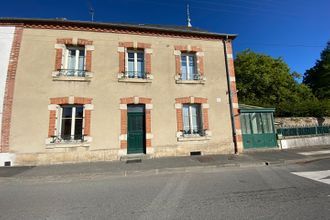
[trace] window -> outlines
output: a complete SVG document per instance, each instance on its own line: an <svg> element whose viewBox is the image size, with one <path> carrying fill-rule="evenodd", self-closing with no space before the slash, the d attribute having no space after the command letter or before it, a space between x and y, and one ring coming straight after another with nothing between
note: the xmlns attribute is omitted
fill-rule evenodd
<svg viewBox="0 0 330 220"><path fill-rule="evenodd" d="M62 140L82 140L83 138L83 115L84 107L81 105L63 105L62 104L60 113L61 117L59 121L59 128L60 134L58 134Z"/></svg>
<svg viewBox="0 0 330 220"><path fill-rule="evenodd" d="M144 51L142 50L128 50L126 54L126 61L127 65L126 70L126 76L129 78L145 78L144 59Z"/></svg>
<svg viewBox="0 0 330 220"><path fill-rule="evenodd" d="M181 80L197 80L199 79L196 67L196 55L191 53L185 53L181 54Z"/></svg>
<svg viewBox="0 0 330 220"><path fill-rule="evenodd" d="M75 76L84 77L85 75L85 47L71 46L67 46L64 56L65 56L64 67L65 68L61 70L61 74L63 75L70 76Z"/></svg>
<svg viewBox="0 0 330 220"><path fill-rule="evenodd" d="M182 108L183 120L183 135L195 135L204 136L204 132L202 128L203 128L202 123L201 109L201 105L199 104L184 104Z"/></svg>

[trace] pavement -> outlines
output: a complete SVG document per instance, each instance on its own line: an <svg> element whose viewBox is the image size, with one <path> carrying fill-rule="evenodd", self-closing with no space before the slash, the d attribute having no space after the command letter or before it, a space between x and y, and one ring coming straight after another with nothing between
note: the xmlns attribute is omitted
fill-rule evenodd
<svg viewBox="0 0 330 220"><path fill-rule="evenodd" d="M79 176L104 175L117 176L146 175L188 172L202 170L207 168L212 169L223 167L249 167L276 166L288 164L292 164L307 163L323 159L330 158L330 146L315 146L311 147L282 150L277 149L261 150L248 150L239 155L211 155L197 156L171 157L147 159L136 159L125 161L93 162L85 163L40 166L18 167L0 167L0 179L9 178L13 178L20 179L24 178L47 177Z"/></svg>

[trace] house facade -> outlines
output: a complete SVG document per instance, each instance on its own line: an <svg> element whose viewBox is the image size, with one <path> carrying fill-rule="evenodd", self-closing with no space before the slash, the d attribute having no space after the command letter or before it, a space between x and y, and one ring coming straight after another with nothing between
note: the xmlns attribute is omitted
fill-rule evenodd
<svg viewBox="0 0 330 220"><path fill-rule="evenodd" d="M2 107L0 161L1 165L31 165L112 160L118 160L123 157L140 154L152 157L173 156L181 156L193 154L230 154L242 151L242 144L233 60L232 41L236 35L213 33L186 27L175 27L68 21L63 20L21 19L0 19L0 46L1 50L0 73L0 106Z"/></svg>

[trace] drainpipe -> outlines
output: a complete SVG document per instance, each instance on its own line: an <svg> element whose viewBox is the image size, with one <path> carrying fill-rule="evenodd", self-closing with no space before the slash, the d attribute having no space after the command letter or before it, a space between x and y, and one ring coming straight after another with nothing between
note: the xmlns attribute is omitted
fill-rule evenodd
<svg viewBox="0 0 330 220"><path fill-rule="evenodd" d="M228 35L227 34L224 40L223 39L224 52L225 62L225 66L227 81L228 91L229 103L231 120L232 128L232 134L234 146L235 154L238 154L238 149L236 139L236 130L235 126L234 115L232 99L233 92L231 91L230 80L229 70L227 53L227 49L226 44L228 39Z"/></svg>

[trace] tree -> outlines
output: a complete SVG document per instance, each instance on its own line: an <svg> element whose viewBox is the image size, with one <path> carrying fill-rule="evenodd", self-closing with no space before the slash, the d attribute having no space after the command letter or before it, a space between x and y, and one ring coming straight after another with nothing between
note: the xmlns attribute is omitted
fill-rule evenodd
<svg viewBox="0 0 330 220"><path fill-rule="evenodd" d="M312 90L316 97L320 99L330 99L330 40L327 44L326 48L321 52L320 60L317 60L315 66L305 72L304 76L303 83L309 86Z"/></svg>
<svg viewBox="0 0 330 220"><path fill-rule="evenodd" d="M281 116L323 116L329 113L329 108L323 108L326 104L321 105L318 99L313 94L311 89L306 85L298 83L295 78L299 77L299 74L295 72L291 73L289 68L282 58L273 58L267 55L255 53L250 50L246 50L237 54L235 62L236 75L239 101L242 103L267 107L276 107L276 115Z"/></svg>

